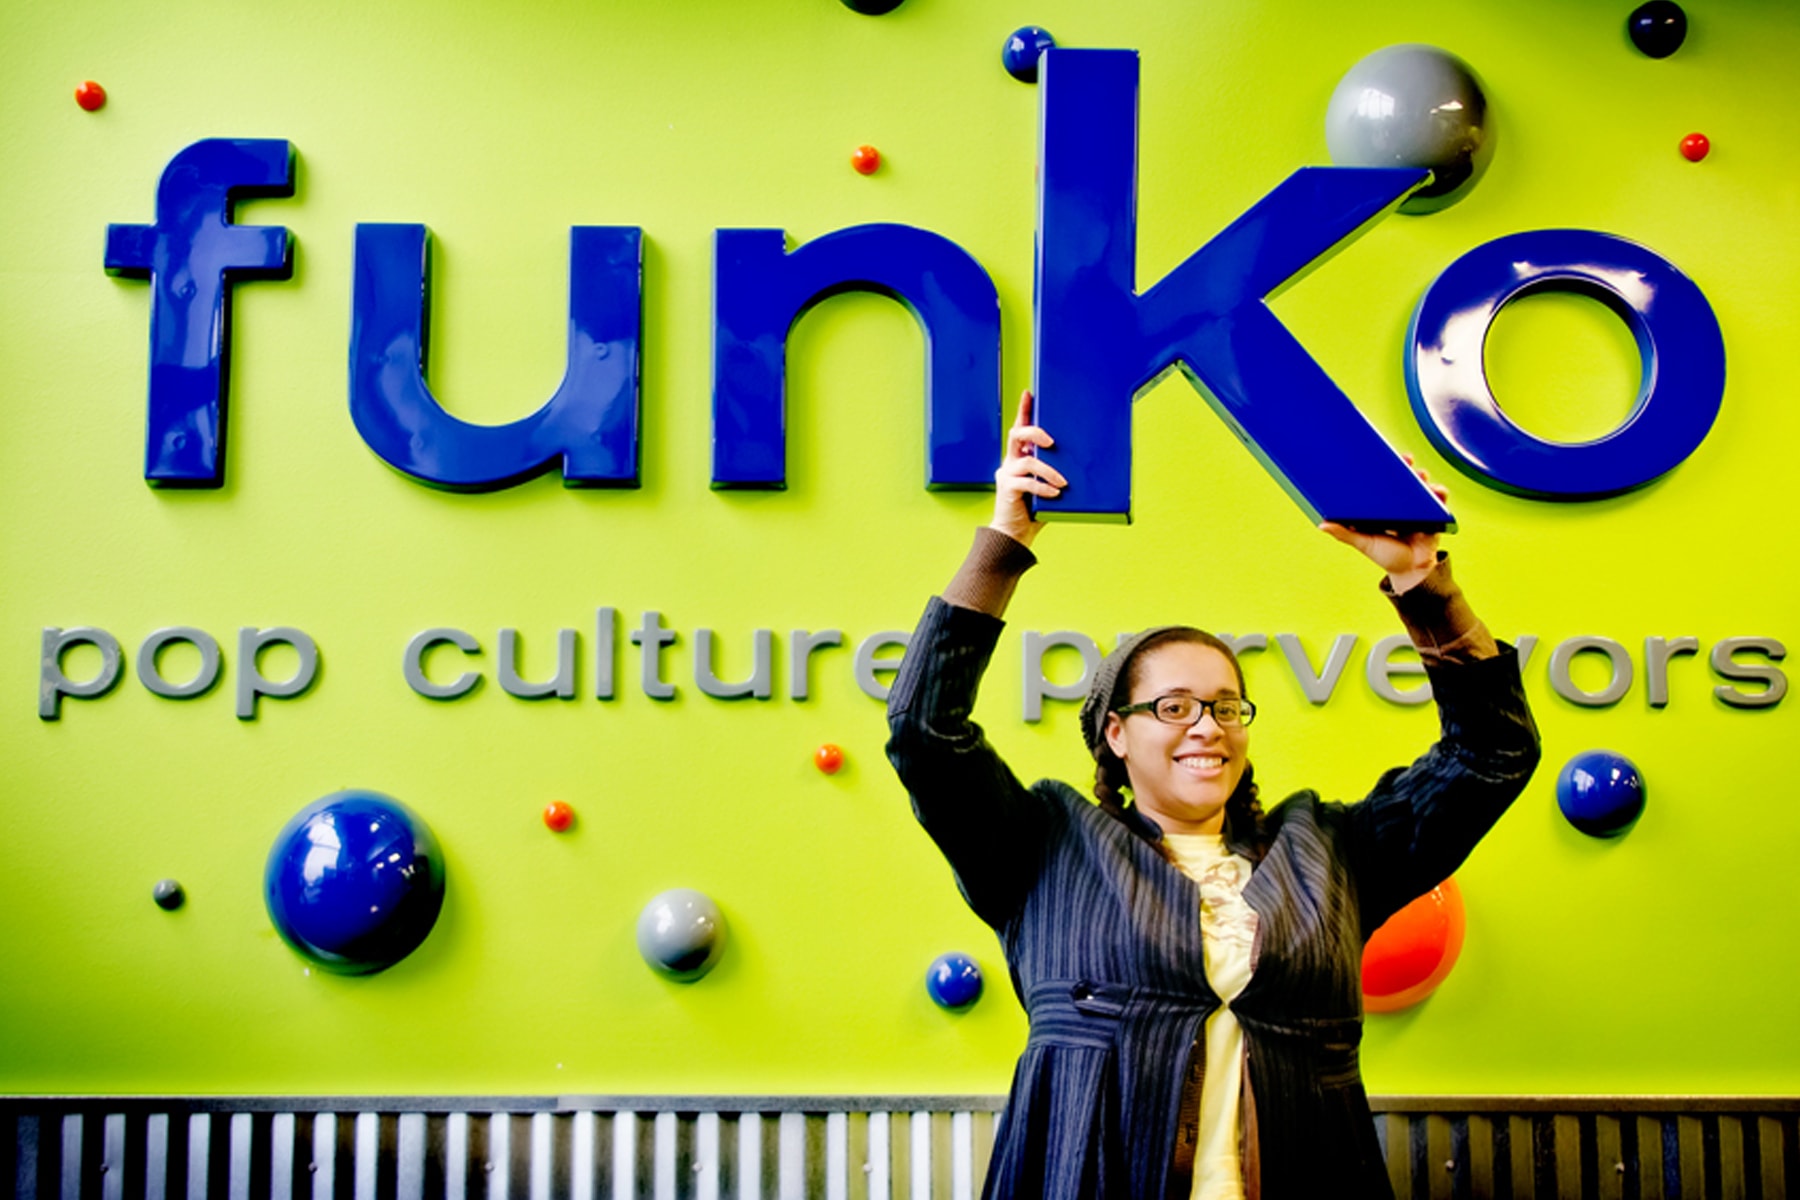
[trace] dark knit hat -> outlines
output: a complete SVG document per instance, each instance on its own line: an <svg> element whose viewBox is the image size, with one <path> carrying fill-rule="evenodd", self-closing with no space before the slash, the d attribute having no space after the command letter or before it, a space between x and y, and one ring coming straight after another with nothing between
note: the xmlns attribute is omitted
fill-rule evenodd
<svg viewBox="0 0 1800 1200"><path fill-rule="evenodd" d="M1097 760L1103 745L1107 714L1111 709L1114 692L1126 674L1130 661L1147 642L1162 635L1177 632L1205 635L1203 631L1184 625L1165 625L1144 630L1124 640L1104 658L1091 683L1089 691L1080 711L1080 720L1087 747Z"/></svg>

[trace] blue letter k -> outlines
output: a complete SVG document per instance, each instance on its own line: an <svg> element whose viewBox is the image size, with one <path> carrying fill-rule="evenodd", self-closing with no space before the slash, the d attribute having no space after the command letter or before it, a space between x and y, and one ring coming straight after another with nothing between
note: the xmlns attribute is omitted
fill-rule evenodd
<svg viewBox="0 0 1800 1200"><path fill-rule="evenodd" d="M231 205L240 197L292 195L294 155L290 142L276 139L207 139L188 146L169 161L158 186L155 225L109 225L105 261L108 274L151 280L149 409L145 477L153 485L217 488L222 483L229 349L229 287L237 279L285 279L291 275L291 241L287 228L231 225Z"/></svg>
<svg viewBox="0 0 1800 1200"><path fill-rule="evenodd" d="M1141 296L1136 293L1135 175L1138 59L1134 51L1049 50L1042 64L1041 172L1034 376L1037 419L1058 441L1045 455L1070 481L1061 498L1038 504L1041 513L1119 520L1130 516L1132 401L1171 367L1179 366L1220 416L1311 518L1367 526L1444 528L1453 520L1265 304L1265 300L1343 242L1379 220L1430 177L1428 170L1405 168L1302 168Z"/></svg>

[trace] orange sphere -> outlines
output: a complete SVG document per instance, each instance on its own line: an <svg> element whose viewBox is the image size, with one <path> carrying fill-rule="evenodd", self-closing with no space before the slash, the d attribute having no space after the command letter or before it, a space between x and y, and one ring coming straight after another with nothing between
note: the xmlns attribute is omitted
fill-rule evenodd
<svg viewBox="0 0 1800 1200"><path fill-rule="evenodd" d="M560 833L569 829L574 820L574 811L570 805L565 802L558 800L547 805L543 813L543 822L551 831Z"/></svg>
<svg viewBox="0 0 1800 1200"><path fill-rule="evenodd" d="M844 761L844 752L840 747L834 744L827 743L820 746L816 751L814 757L815 764L820 771L829 775L837 773Z"/></svg>
<svg viewBox="0 0 1800 1200"><path fill-rule="evenodd" d="M1429 996L1449 974L1459 957L1465 934L1465 911L1460 890L1451 878L1399 910L1375 931L1363 951L1362 984L1366 1012L1392 1012L1413 1006Z"/></svg>
<svg viewBox="0 0 1800 1200"><path fill-rule="evenodd" d="M868 145L862 145L855 150L851 158L851 164L856 171L865 176L873 174L881 166L881 155L875 147Z"/></svg>

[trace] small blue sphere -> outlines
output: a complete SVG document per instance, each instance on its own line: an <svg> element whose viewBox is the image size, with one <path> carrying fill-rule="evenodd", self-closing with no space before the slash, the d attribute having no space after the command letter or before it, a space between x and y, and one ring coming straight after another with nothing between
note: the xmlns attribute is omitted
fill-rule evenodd
<svg viewBox="0 0 1800 1200"><path fill-rule="evenodd" d="M1595 750L1576 755L1562 768L1557 781L1558 803L1566 819L1580 831L1594 837L1616 837L1626 832L1642 813L1645 803L1644 781L1636 765L1626 757L1609 751Z"/></svg>
<svg viewBox="0 0 1800 1200"><path fill-rule="evenodd" d="M1049 32L1038 26L1026 26L1014 31L1007 39L1003 47L1002 58L1003 64L1008 73L1021 82L1035 84L1038 80L1038 65L1042 52L1055 46L1055 40Z"/></svg>
<svg viewBox="0 0 1800 1200"><path fill-rule="evenodd" d="M960 952L951 952L941 955L932 962L926 977L926 987L931 999L941 1007L951 1010L963 1010L974 1004L981 997L983 982L980 967L970 955Z"/></svg>
<svg viewBox="0 0 1800 1200"><path fill-rule="evenodd" d="M331 794L303 808L277 835L265 867L265 900L273 924L290 946L323 969L340 974L370 974L391 966L416 949L430 932L442 907L445 879L442 851L432 832L419 817L393 798L372 791L346 790Z"/></svg>

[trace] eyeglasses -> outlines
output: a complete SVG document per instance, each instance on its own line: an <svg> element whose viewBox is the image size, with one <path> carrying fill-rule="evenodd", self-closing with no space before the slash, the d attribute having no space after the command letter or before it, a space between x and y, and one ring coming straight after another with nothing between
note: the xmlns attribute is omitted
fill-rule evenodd
<svg viewBox="0 0 1800 1200"><path fill-rule="evenodd" d="M1253 722L1256 706L1245 698L1225 697L1214 700L1204 700L1181 692L1160 696L1148 701L1124 706L1114 710L1122 717L1141 712L1149 713L1157 720L1167 724L1188 727L1195 725L1209 712L1220 727L1247 727Z"/></svg>

